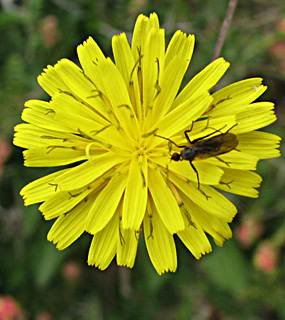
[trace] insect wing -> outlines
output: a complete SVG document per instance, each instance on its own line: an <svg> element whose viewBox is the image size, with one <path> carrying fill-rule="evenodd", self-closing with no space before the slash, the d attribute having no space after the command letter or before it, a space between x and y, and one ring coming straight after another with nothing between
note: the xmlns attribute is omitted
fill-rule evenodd
<svg viewBox="0 0 285 320"><path fill-rule="evenodd" d="M196 154L194 160L201 159L205 159L223 154L231 151L237 147L238 143L237 136L231 133L227 133L225 134L218 135L216 136L208 139L202 140L196 143L192 146L196 151Z"/></svg>

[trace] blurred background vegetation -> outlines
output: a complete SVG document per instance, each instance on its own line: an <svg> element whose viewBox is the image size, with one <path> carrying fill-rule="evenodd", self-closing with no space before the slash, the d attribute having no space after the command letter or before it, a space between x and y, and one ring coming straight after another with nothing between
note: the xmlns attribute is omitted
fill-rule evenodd
<svg viewBox="0 0 285 320"><path fill-rule="evenodd" d="M285 204L284 191L285 163L283 158L261 161L257 169L264 179L258 200L231 196L231 200L238 206L239 213L232 224L233 238L227 241L222 249L213 244L213 252L197 262L178 240L177 243L179 265L176 274L157 275L149 260L143 241L139 243L138 256L133 270L117 267L114 262L104 273L86 264L90 236L85 235L69 248L62 252L57 251L54 245L46 241L46 235L53 222L44 221L36 206L25 208L18 192L24 185L46 173L45 169L24 168L20 149L12 146L13 126L21 122L20 115L25 101L29 99L49 99L37 83L36 78L47 65L65 57L77 62L76 46L92 35L108 57L112 55L110 37L123 31L130 37L137 14L156 11L169 39L177 29L196 34L196 49L186 77L187 81L211 61L217 39L229 2L222 0L109 0L105 1L87 0L0 0L0 19L0 176L0 319L35 319L39 320L64 319L164 319L168 320L181 319L285 319L285 225L284 212ZM249 77L261 76L268 89L261 99L275 102L278 121L265 130L285 137L285 5L284 1L249 0L239 2L221 54L233 64L221 82L221 86Z"/></svg>

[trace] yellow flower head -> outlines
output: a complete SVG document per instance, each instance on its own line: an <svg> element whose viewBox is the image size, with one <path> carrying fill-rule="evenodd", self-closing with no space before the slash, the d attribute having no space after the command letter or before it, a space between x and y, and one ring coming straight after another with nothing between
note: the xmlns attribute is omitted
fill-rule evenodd
<svg viewBox="0 0 285 320"><path fill-rule="evenodd" d="M51 97L51 101L30 100L26 104L21 118L28 123L16 126L14 144L24 148L25 166L44 167L68 166L26 185L21 192L26 205L42 202L39 208L45 219L57 219L48 234L48 240L57 244L57 248L61 250L67 247L86 231L93 236L88 258L88 263L102 269L106 269L116 255L117 265L134 266L139 237L143 234L151 262L159 274L177 269L176 247L172 235L176 234L197 259L212 249L205 232L212 236L216 244L221 246L232 234L228 224L237 212L236 208L219 190L256 198L261 179L254 171L259 159L279 156L278 146L280 138L272 134L255 131L275 121L272 102L251 103L266 90L260 78L249 79L232 84L213 94L209 93L230 66L223 58L215 60L197 75L179 92L182 80L191 59L195 38L177 30L165 51L165 31L160 28L157 14L151 14L149 18L140 14L135 25L131 47L124 33L113 37L112 45L115 62L105 56L91 37L76 49L82 69L67 59L60 60L54 67L48 66L38 78L39 84Z"/></svg>

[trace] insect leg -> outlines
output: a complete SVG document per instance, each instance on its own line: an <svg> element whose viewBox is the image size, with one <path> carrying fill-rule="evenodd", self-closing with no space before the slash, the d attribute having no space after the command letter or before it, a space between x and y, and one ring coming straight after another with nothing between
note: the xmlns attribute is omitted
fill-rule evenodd
<svg viewBox="0 0 285 320"><path fill-rule="evenodd" d="M226 125L225 124L222 128L218 129L211 128L215 131L211 133L202 137L195 139L192 141L191 141L189 136L188 135L188 131L189 133L192 129L193 125L192 124L191 129L184 131L185 136L187 140L188 140L190 144L194 144L199 141L209 137L214 134L218 132L220 132L222 136L223 135L227 134L232 128L234 128L237 124L236 122L236 124L229 128L226 132L222 133L221 131L222 129L226 127ZM210 128L212 127L207 127Z"/></svg>
<svg viewBox="0 0 285 320"><path fill-rule="evenodd" d="M189 161L189 162L191 166L195 172L197 177L198 186L198 190L205 196L207 200L212 197L209 197L211 196L206 195L204 191L200 189L200 185L199 174L197 170L191 161Z"/></svg>
<svg viewBox="0 0 285 320"><path fill-rule="evenodd" d="M188 132L192 131L191 130L191 129L184 131L185 136L187 140L188 140L190 144L194 144L199 141L209 137L217 132L221 132L220 130L222 130L226 125L224 127L219 130L216 130L214 128L215 131L199 138L195 139L192 141L191 142L189 135L188 137Z"/></svg>
<svg viewBox="0 0 285 320"><path fill-rule="evenodd" d="M224 160L217 156L215 158L221 162L225 164L229 167L230 167L230 163L232 162L228 162Z"/></svg>
<svg viewBox="0 0 285 320"><path fill-rule="evenodd" d="M236 126L239 124L237 123L235 124L227 130L224 134L226 134Z"/></svg>
<svg viewBox="0 0 285 320"><path fill-rule="evenodd" d="M221 130L225 128L226 126L225 124L222 128L218 129L215 129L211 127L207 127L212 129L216 131L211 134L213 134L217 132L220 132L221 135L226 135L224 134L230 133L228 132L234 128L234 127L238 125L237 123L235 124L231 127L225 132L223 133Z"/></svg>
<svg viewBox="0 0 285 320"><path fill-rule="evenodd" d="M190 164L192 168L196 174L197 178L198 188L200 191L200 187L199 174L197 170L193 164L192 161L189 161Z"/></svg>

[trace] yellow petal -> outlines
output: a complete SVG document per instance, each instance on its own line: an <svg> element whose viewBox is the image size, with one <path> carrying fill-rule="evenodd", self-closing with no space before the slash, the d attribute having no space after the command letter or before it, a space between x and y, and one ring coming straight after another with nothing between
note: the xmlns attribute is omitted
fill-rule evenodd
<svg viewBox="0 0 285 320"><path fill-rule="evenodd" d="M204 91L208 91L213 88L223 75L229 67L229 63L224 60L223 58L219 58L207 66L190 81L181 92L175 100L173 104L172 108L174 108L181 104L186 100L193 99L196 95L200 95Z"/></svg>
<svg viewBox="0 0 285 320"><path fill-rule="evenodd" d="M78 46L77 49L78 56L80 63L87 75L91 75L94 71L94 63L96 63L105 59L105 57L102 51L98 45L91 36L85 42L84 40L83 44Z"/></svg>
<svg viewBox="0 0 285 320"><path fill-rule="evenodd" d="M165 65L166 67L175 56L178 56L183 59L187 62L186 69L191 60L193 52L195 40L195 36L193 35L188 35L188 36L183 32L181 30L177 30L171 39L167 48L165 59ZM184 73L187 70L185 69Z"/></svg>
<svg viewBox="0 0 285 320"><path fill-rule="evenodd" d="M158 128L157 133L160 135L170 137L176 134L186 128L191 126L193 120L195 120L206 111L212 100L212 98L208 92L204 91L197 96L193 99L187 100L180 105L178 107L171 111L157 123L155 123L155 128L152 129Z"/></svg>
<svg viewBox="0 0 285 320"><path fill-rule="evenodd" d="M229 222L225 219L216 215L211 214L189 199L188 197L182 196L183 201L185 206L186 206L187 210L197 225L198 225L207 233L212 236L215 242L218 246L222 246L225 239L228 239L232 237L232 232L227 222Z"/></svg>
<svg viewBox="0 0 285 320"><path fill-rule="evenodd" d="M206 162L204 163L210 163L214 165L219 166L223 168L227 168L245 170L255 170L258 160L259 160L257 156L250 154L238 151L233 150L229 152L214 158L214 157L203 160L201 160ZM239 148L237 145L237 149Z"/></svg>
<svg viewBox="0 0 285 320"><path fill-rule="evenodd" d="M245 108L252 102L258 98L262 94L263 94L267 87L262 85L262 78L251 78L244 80L240 81L227 86L219 90L212 95L214 99L212 107L209 114L216 117L221 116L229 115L237 113L242 113Z"/></svg>
<svg viewBox="0 0 285 320"><path fill-rule="evenodd" d="M274 104L270 102L259 102L257 103L250 104L247 108L236 115L236 120L238 125L235 129L235 134L239 134L259 129L264 127L276 121L276 116L273 109L274 108Z"/></svg>
<svg viewBox="0 0 285 320"><path fill-rule="evenodd" d="M167 271L175 272L177 267L177 259L175 243L173 237L169 232L165 226L158 213L154 205L152 205L152 215L151 219L148 215L145 216L144 223L144 235L145 241L149 256L154 267L158 273L160 275Z"/></svg>
<svg viewBox="0 0 285 320"><path fill-rule="evenodd" d="M38 82L43 89L51 96L55 94L60 91L68 91L68 87L60 77L54 67L49 65L44 70L38 78L37 77Z"/></svg>
<svg viewBox="0 0 285 320"><path fill-rule="evenodd" d="M54 111L57 122L64 121L64 125L67 126L69 125L74 131L78 133L78 127L84 132L88 131L92 131L91 127L93 126L93 131L97 130L109 124L107 120L94 111L90 106L84 104L78 101L72 97L61 93L62 94L56 94L51 101L50 106ZM67 119L65 120L65 116Z"/></svg>
<svg viewBox="0 0 285 320"><path fill-rule="evenodd" d="M204 210L211 214L216 216L221 217L229 222L232 220L237 211L236 207L225 197L223 195L216 191L211 187L204 185L200 186L202 193L198 188L194 187L192 183L188 183L181 179L175 176L170 174L169 177L176 187L178 187L185 195L190 196L192 201L194 202Z"/></svg>
<svg viewBox="0 0 285 320"><path fill-rule="evenodd" d="M124 198L122 216L122 225L123 229L139 230L146 210L146 206L148 193L147 182L147 166L146 159L139 159L135 156L132 160L129 168L128 177Z"/></svg>
<svg viewBox="0 0 285 320"><path fill-rule="evenodd" d="M73 211L76 206L86 199L88 195L92 192L92 189L87 189L86 191L86 187L84 191L84 189L75 190L71 192L58 192L53 196L46 200L38 209L42 212L45 219L48 220L56 218L61 215L65 215L70 214L70 211Z"/></svg>
<svg viewBox="0 0 285 320"><path fill-rule="evenodd" d="M86 231L92 234L96 234L104 228L114 215L119 204L121 200L123 192L124 192L126 183L126 173L121 175L112 177L107 185L103 189L99 194L91 208L88 214L86 222Z"/></svg>
<svg viewBox="0 0 285 320"><path fill-rule="evenodd" d="M58 184L59 188L62 190L71 190L82 187L86 186L90 183L95 180L117 164L124 160L111 152L109 152L98 156L89 161L87 161L75 167L70 169L55 179L54 183Z"/></svg>
<svg viewBox="0 0 285 320"><path fill-rule="evenodd" d="M51 167L65 165L74 163L80 161L85 160L86 156L85 151L79 150L74 150L72 146L58 146L54 145L56 146L45 147L28 150L25 150L23 153L25 161L24 160L24 165L28 167Z"/></svg>
<svg viewBox="0 0 285 320"><path fill-rule="evenodd" d="M278 136L270 133L255 131L250 132L243 134L239 134L238 137L239 143L238 148L242 151L249 154L255 155L261 159L265 159L272 158L280 156L280 151L276 149L279 148L281 138Z"/></svg>
<svg viewBox="0 0 285 320"><path fill-rule="evenodd" d="M152 28L158 29L159 27L159 22L158 17L156 13L152 13L149 18L144 15L139 15L136 21L133 32L132 43L132 51L136 62L140 57L140 55L144 55L144 51L146 43L146 39L149 33Z"/></svg>
<svg viewBox="0 0 285 320"><path fill-rule="evenodd" d="M55 65L55 69L58 75L61 79L66 85L67 89L63 90L60 86L60 93L74 97L74 99L87 104L95 110L101 114L107 119L109 119L109 111L102 100L100 96L100 86L98 89L98 85L100 85L100 79L96 78L97 82L93 83L89 78L85 76L81 69L74 63L67 59L62 59Z"/></svg>
<svg viewBox="0 0 285 320"><path fill-rule="evenodd" d="M58 171L47 175L30 183L21 189L20 194L24 199L25 203L26 206L37 203L42 202L47 200L59 191L56 186L53 182L54 178L55 178L68 170L69 169L63 169L65 170Z"/></svg>
<svg viewBox="0 0 285 320"><path fill-rule="evenodd" d="M153 108L153 101L154 97L158 94L159 90L158 85L160 82L161 73L162 75L164 68L165 42L165 34L164 29L157 29L153 28L147 36L146 41L145 51L142 58L142 71L143 93L143 103L146 115L150 109Z"/></svg>
<svg viewBox="0 0 285 320"><path fill-rule="evenodd" d="M23 120L39 127L44 128L50 130L54 130L62 132L69 132L69 128L63 127L62 121L58 121L54 119L55 117L55 113L51 106L50 102L43 101L37 100L30 100L25 103L25 109L23 110L22 117Z"/></svg>
<svg viewBox="0 0 285 320"><path fill-rule="evenodd" d="M149 189L155 206L161 219L170 233L172 234L184 229L184 222L179 208L176 200L174 196L171 192L164 179L162 178L161 173L156 170L149 169Z"/></svg>
<svg viewBox="0 0 285 320"><path fill-rule="evenodd" d="M141 100L141 96L138 78L137 73L138 75L138 69L140 66L139 60L135 61L129 44L125 32L119 35L112 38L112 45L116 66L122 75L122 76L129 91L130 97L133 107L138 119L142 118Z"/></svg>
<svg viewBox="0 0 285 320"><path fill-rule="evenodd" d="M131 78L131 74L135 65L136 61L135 61L131 51L130 45L129 44L125 33L122 33L122 34L114 36L112 39L112 45L116 66L122 75L124 79L125 83L128 88L130 81L131 80L133 80L137 78L135 77Z"/></svg>
<svg viewBox="0 0 285 320"><path fill-rule="evenodd" d="M88 265L94 265L100 269L105 270L109 265L113 259L116 253L117 241L119 237L119 231L118 233L119 225L119 213L117 212L109 222L105 228L101 231L94 235L91 244L89 251L88 258Z"/></svg>
<svg viewBox="0 0 285 320"><path fill-rule="evenodd" d="M100 77L100 81L104 95L108 98L108 102L113 114L115 115L118 120L118 125L123 128L126 133L131 137L137 133L138 127L137 129L136 115L130 100L129 94L126 85L122 76L112 61L108 58L98 64L98 72Z"/></svg>
<svg viewBox="0 0 285 320"><path fill-rule="evenodd" d="M46 129L30 124L23 123L16 126L15 129L16 133L14 139L15 145L21 146L23 148L33 149L38 148L47 148L46 153L49 153L58 147L65 148L71 148L75 151L79 149L78 147L83 144L86 144L86 139L78 136L79 135L74 136L73 134L65 132L66 133ZM74 145L76 142L76 147Z"/></svg>
<svg viewBox="0 0 285 320"><path fill-rule="evenodd" d="M194 215L192 213L191 218L191 219L194 224L195 225L189 225L189 221L187 220L185 216L184 217L184 221L186 226L185 230L178 232L178 235L180 239L196 259L200 259L202 255L203 255L212 251L212 248L210 243L202 228L201 227L197 222Z"/></svg>
<svg viewBox="0 0 285 320"><path fill-rule="evenodd" d="M261 183L262 179L259 175L253 172L244 170L237 170L228 168L224 168L224 174L219 185L216 187L227 192L249 197L256 198L258 197L258 191L254 189L259 187Z"/></svg>
<svg viewBox="0 0 285 320"><path fill-rule="evenodd" d="M190 180L197 183L197 176L193 169L190 165L188 161L175 162L171 163L168 156L163 158L154 158L153 161L158 164L164 168L168 165L169 171L181 176L185 178L185 182L186 181ZM205 184L214 185L218 184L223 174L223 170L217 166L207 163L203 161L193 161L193 163L198 172L199 176L199 180L201 184Z"/></svg>
<svg viewBox="0 0 285 320"><path fill-rule="evenodd" d="M130 268L132 268L134 265L135 260L137 251L138 241L138 234L133 230L126 230L122 228L121 227L119 238L117 238L117 264L121 266L126 266Z"/></svg>
<svg viewBox="0 0 285 320"><path fill-rule="evenodd" d="M92 201L88 201L86 202L82 202L71 212L58 218L50 230L47 236L48 241L50 241L57 245L56 247L60 250L64 249L73 243L76 239L80 237L84 231L85 227L86 214L92 205Z"/></svg>
<svg viewBox="0 0 285 320"><path fill-rule="evenodd" d="M159 92L157 96L154 101L152 113L152 120L157 121L163 117L167 113L171 106L177 94L184 76L188 62L181 58L176 55L167 66L162 75L160 80L158 84L159 86Z"/></svg>

